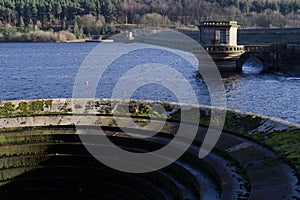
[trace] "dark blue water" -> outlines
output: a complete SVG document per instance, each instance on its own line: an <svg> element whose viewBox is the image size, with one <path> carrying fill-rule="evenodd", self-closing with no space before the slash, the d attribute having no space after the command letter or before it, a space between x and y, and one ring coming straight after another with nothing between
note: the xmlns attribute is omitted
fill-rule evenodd
<svg viewBox="0 0 300 200"><path fill-rule="evenodd" d="M23 44L19 43L0 43L0 100L23 99L54 98L68 98L72 97L73 87L76 76L80 66L89 53L99 44L95 43L27 43ZM227 106L232 108L275 117L300 124L300 78L278 74L253 74L232 74L223 79L226 88ZM104 74L97 89L96 97L110 97L113 88L117 80L136 63L142 64L144 62L153 61L154 56L160 62L164 62L179 71L190 83L196 92L200 104L210 104L209 94L203 81L195 69L188 67L184 60L173 57L166 52L159 50L146 50L134 52L129 55L124 56L114 62ZM158 84L147 84L138 89L133 93L132 98L171 101L177 101L176 96L168 89Z"/></svg>
<svg viewBox="0 0 300 200"><path fill-rule="evenodd" d="M53 43L45 44L20 44L10 43L8 44L0 44L0 99L27 99L42 98L71 97L72 93L72 89L76 74L81 63L87 55L96 45L94 44L72 44L65 43L57 44Z"/></svg>

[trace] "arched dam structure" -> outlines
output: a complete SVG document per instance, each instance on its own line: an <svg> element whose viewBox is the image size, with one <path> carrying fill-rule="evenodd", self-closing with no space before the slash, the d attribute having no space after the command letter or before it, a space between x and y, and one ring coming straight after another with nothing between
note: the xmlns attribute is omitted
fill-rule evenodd
<svg viewBox="0 0 300 200"><path fill-rule="evenodd" d="M109 99L95 99L85 100L83 104L74 105L77 108L86 111L86 120L90 120L90 111L94 112L95 126L75 126L73 116L79 114L74 111L71 99L45 99L41 100L26 100L0 101L0 199L103 199L110 200L175 199L189 200L198 199L221 199L225 200L238 199L252 199L256 200L275 199L299 199L299 190L298 181L300 165L299 136L300 130L298 125L267 117L239 111L226 110L227 114L224 129L214 149L203 159L198 158L198 151L205 136L210 119L211 111L220 109L207 106L147 101L139 101L131 100L128 112L120 112L125 105L124 101ZM93 146L98 137L108 137L113 144L127 151L138 153L150 152L161 148L170 142L178 129L179 124L198 127L197 135L189 148L180 158L170 165L162 169L146 173L134 173L122 172L111 168L101 163L86 149L86 145ZM187 110L199 109L200 121L194 122L181 122L180 117L182 105ZM150 135L153 131L146 125L151 122L159 125L163 123L161 130L152 137L140 137ZM132 119L139 128L125 127L116 123L116 118L125 122ZM151 112L151 108L158 105L163 106L164 112ZM85 134L90 141L84 146L80 138L80 134ZM121 163L126 162L116 155L107 159L117 160ZM108 151L111 147L107 145L101 148ZM98 133L99 125L103 129L102 134Z"/></svg>
<svg viewBox="0 0 300 200"><path fill-rule="evenodd" d="M300 41L287 42L292 38L287 39L285 34L297 35L297 30L272 29L264 30L238 30L236 34L235 31L231 32L227 30L227 39L221 43L219 43L221 30L236 28L236 24L232 24L228 21L209 21L201 23L199 27L201 31L181 31L185 34L201 44L205 50L209 53L215 63L221 72L241 72L243 64L250 58L255 58L259 60L263 66L264 72L273 71L289 71L296 66L299 66L300 60ZM240 38L240 45L236 40L240 35L243 39ZM279 37L267 37L275 34ZM227 40L232 40L234 44L232 44ZM283 34L286 30L287 32Z"/></svg>
<svg viewBox="0 0 300 200"><path fill-rule="evenodd" d="M275 43L277 44L265 45L242 45L239 47L215 46L205 46L204 49L209 53L216 64L221 71L242 71L242 67L245 62L250 58L257 58L262 64L265 72L270 71L276 71L289 70L300 63L300 48L299 44Z"/></svg>

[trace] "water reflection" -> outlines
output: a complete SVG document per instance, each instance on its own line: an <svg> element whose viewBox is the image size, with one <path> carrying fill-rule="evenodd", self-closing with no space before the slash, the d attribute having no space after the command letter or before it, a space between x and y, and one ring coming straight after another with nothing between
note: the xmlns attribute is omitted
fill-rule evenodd
<svg viewBox="0 0 300 200"><path fill-rule="evenodd" d="M254 57L250 58L243 64L242 69L243 74L258 74L262 72L263 70L263 66L262 62L258 59Z"/></svg>

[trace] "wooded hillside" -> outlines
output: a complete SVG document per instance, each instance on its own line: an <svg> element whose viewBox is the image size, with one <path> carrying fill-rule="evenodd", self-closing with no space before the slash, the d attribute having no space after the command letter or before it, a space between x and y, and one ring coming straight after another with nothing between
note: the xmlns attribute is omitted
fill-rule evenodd
<svg viewBox="0 0 300 200"><path fill-rule="evenodd" d="M107 25L128 23L143 24L154 26L172 26L179 27L183 25L195 25L204 20L236 20L244 27L300 27L300 0L0 0L0 27L17 27L21 31L26 31L28 27L33 27L45 30L52 29L56 31L63 30L69 30L77 36L81 34L98 34L110 31Z"/></svg>

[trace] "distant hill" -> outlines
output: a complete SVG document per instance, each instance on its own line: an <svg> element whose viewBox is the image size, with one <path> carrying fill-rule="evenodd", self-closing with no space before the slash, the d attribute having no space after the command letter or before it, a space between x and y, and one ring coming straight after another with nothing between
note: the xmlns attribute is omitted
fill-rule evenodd
<svg viewBox="0 0 300 200"><path fill-rule="evenodd" d="M20 32L27 32L33 29L52 30L56 31L67 30L74 33L78 37L85 35L94 35L113 32L111 24L142 24L150 26L182 27L188 25L197 25L200 21L207 20L235 20L239 22L243 28L252 27L300 27L300 0L189 0L25 0L0 0L0 32L3 36L3 30L13 27Z"/></svg>

